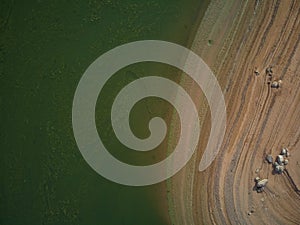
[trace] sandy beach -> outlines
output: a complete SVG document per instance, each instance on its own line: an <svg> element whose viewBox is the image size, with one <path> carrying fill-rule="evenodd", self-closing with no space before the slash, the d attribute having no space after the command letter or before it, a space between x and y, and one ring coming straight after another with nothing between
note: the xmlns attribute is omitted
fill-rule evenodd
<svg viewBox="0 0 300 225"><path fill-rule="evenodd" d="M198 166L207 143L210 127L210 113L208 105L203 94L197 85L189 79L182 79L181 84L188 90L199 110L199 116L203 122L199 145L197 151L184 169L167 182L170 219L175 224L300 224L300 97L300 35L300 1L246 1L230 0L225 3L221 1L212 1L207 10L194 39L191 49L203 58L216 75L224 94L227 108L227 127L221 150L212 165L203 172L198 172ZM265 158L269 153L274 157L279 154L283 147L288 148L291 155L283 173L279 174L274 173L272 166L266 162ZM253 189L255 185L254 178L258 176L269 180L263 193L258 193ZM273 81L283 80L279 88L270 88ZM273 75L269 76L265 70L272 65ZM259 74L255 74L255 69Z"/></svg>

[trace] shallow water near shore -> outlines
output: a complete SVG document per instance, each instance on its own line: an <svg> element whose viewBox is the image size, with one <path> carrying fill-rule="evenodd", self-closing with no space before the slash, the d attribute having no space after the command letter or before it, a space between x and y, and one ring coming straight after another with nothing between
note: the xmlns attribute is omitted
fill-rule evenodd
<svg viewBox="0 0 300 225"><path fill-rule="evenodd" d="M134 41L152 39L163 40L177 43L187 47L208 4L208 1L185 0L179 1L155 1L29 1L25 3L3 0L0 4L0 40L1 120L1 160L0 167L1 184L1 224L113 224L142 224L157 225L170 223L163 183L145 187L130 187L117 184L105 179L92 170L84 160L77 147L73 134L71 117L73 96L78 83L86 68L98 57L109 50L122 44ZM96 111L96 121L100 137L113 155L122 160L135 164L149 164L161 160L166 154L163 143L159 148L144 155L132 153L118 142L111 127L109 106L120 89L135 78L156 74L178 81L181 73L174 68L156 63L143 63L130 66L121 70L108 82L98 100ZM138 104L133 112L133 132L144 138L148 135L146 128L150 118L154 116L167 117L172 108L162 100L149 99Z"/></svg>

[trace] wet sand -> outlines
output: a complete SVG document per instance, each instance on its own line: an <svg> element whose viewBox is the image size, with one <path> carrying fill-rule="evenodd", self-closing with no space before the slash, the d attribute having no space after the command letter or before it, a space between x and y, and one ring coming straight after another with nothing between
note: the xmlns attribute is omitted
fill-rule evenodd
<svg viewBox="0 0 300 225"><path fill-rule="evenodd" d="M300 1L251 1L245 2L232 0L225 3L218 1L212 1L200 25L191 49L202 57L215 73L224 93L227 107L227 125L225 137L220 151L216 159L210 167L202 172L198 172L198 166L209 135L210 125L210 112L206 101L200 89L191 80L184 78L181 83L188 90L199 109L199 114L203 124L198 150L188 165L168 182L169 213L173 224L300 224L300 124L300 35ZM273 174L272 165L266 163L265 158L266 154L278 155L282 147L286 147L290 150L291 156L283 174ZM255 176L270 179L264 193L257 193L253 190ZM269 65L273 66L273 80L283 79L282 86L278 89L272 89L268 83L270 77L264 72ZM261 73L257 76L253 73L256 68Z"/></svg>

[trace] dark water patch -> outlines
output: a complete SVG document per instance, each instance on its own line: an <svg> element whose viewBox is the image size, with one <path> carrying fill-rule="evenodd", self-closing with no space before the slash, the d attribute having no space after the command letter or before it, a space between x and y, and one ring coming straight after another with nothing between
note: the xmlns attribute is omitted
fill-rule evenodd
<svg viewBox="0 0 300 225"><path fill-rule="evenodd" d="M9 1L5 0L0 2L0 98L1 155L0 170L1 183L0 196L0 224L106 224L169 224L168 218L163 216L168 211L156 203L153 192L164 188L163 184L140 188L123 186L110 182L92 171L82 157L76 145L72 131L71 114L73 95L79 80L86 68L100 55L118 45L138 40L151 39L165 40L187 46L199 8L208 6L196 0L180 1L126 1L97 1L93 0L87 1Z"/></svg>

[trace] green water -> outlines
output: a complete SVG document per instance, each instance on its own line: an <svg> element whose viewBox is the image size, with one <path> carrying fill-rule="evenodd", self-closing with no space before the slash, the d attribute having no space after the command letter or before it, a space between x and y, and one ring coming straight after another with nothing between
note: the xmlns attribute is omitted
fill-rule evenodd
<svg viewBox="0 0 300 225"><path fill-rule="evenodd" d="M64 1L60 0L46 1L2 1L0 5L0 123L1 128L0 139L1 160L0 165L1 188L0 195L0 224L7 225L61 224L82 224L86 225L103 224L129 225L133 224L150 225L169 224L168 209L161 207L158 201L163 202L164 183L143 187L127 187L108 181L93 171L83 159L76 145L73 135L71 120L72 101L76 87L84 71L98 56L119 45L133 41L148 39L166 40L187 46L199 21L199 13L205 11L208 1L188 0L173 1L146 0ZM109 106L117 92L127 83L138 77L156 74L175 80L179 79L179 72L172 68L158 64L145 63L140 65L133 65L123 69L114 76L105 87L98 101L96 112L97 126L105 144L111 149L111 153L122 160L135 164L149 164L161 160L164 154L156 154L159 149L147 153L145 157L124 148L113 135L110 123ZM132 124L134 132L142 137L147 137L146 123L153 115L165 117L171 107L160 99L149 99L138 104L132 115L137 122ZM126 74L125 79L120 80L118 75Z"/></svg>

